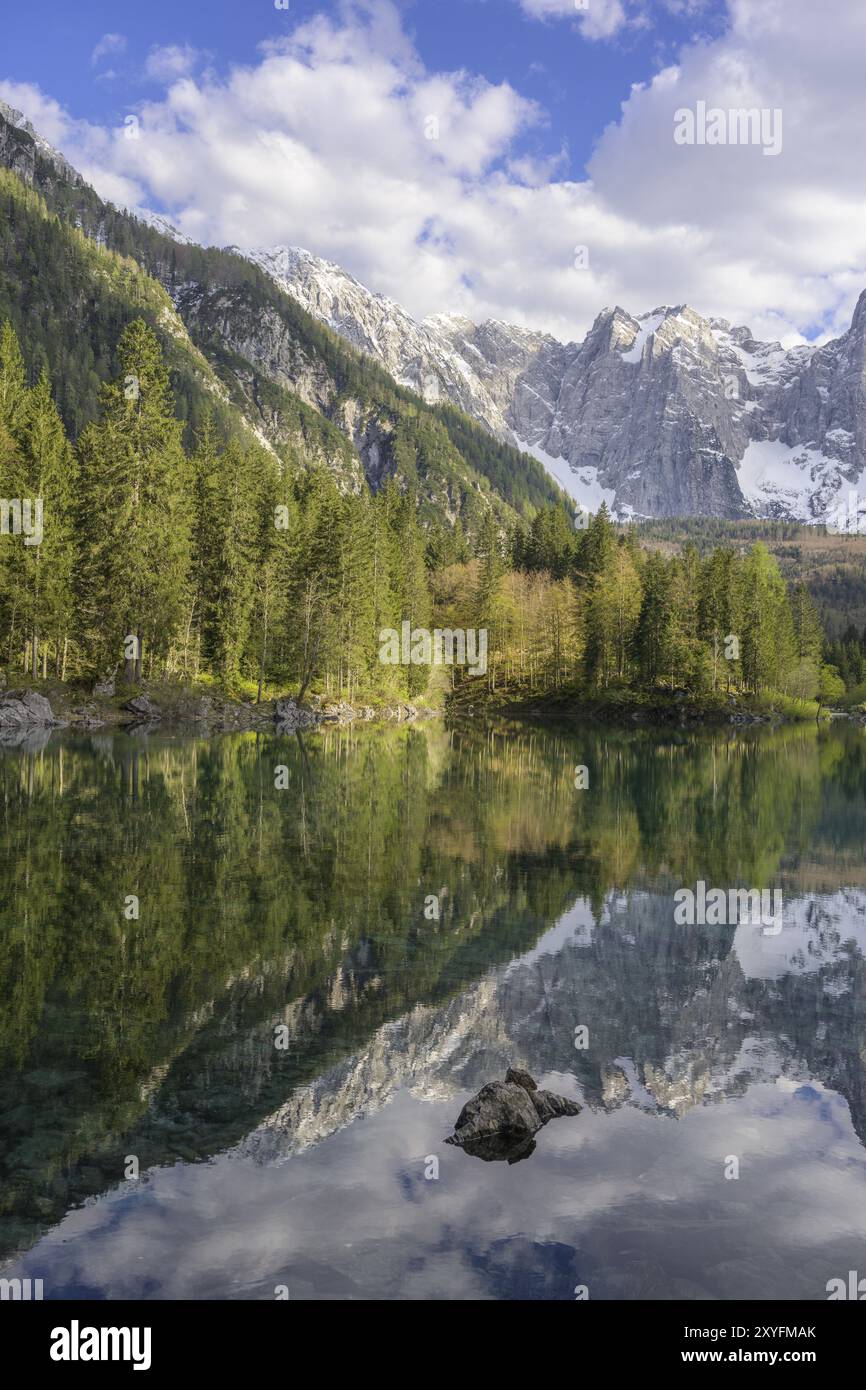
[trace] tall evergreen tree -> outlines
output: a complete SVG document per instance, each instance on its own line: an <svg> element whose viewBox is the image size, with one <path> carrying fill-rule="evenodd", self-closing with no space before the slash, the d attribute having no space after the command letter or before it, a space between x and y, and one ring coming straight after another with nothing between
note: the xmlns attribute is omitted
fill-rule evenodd
<svg viewBox="0 0 866 1390"><path fill-rule="evenodd" d="M119 343L120 376L102 389L100 419L86 428L79 443L82 471L81 531L83 547L79 596L81 622L86 644L104 661L113 662L123 653L125 680L141 680L145 656L167 659L175 642L184 608L190 553L190 495L186 459L181 443L182 426L175 417L168 371L156 336L141 319L127 326Z"/></svg>

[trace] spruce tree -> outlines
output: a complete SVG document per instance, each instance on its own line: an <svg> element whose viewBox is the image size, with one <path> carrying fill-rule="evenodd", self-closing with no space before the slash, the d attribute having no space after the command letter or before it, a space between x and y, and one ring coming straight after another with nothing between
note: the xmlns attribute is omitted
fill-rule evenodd
<svg viewBox="0 0 866 1390"><path fill-rule="evenodd" d="M175 642L185 605L190 553L191 500L186 459L181 443L182 426L176 418L168 371L155 333L140 319L125 328L118 347L120 375L102 389L100 419L86 428L80 441L82 477L81 521L82 551L78 594L83 640L95 657L113 663L123 654L125 680L141 680L145 657L167 659Z"/></svg>

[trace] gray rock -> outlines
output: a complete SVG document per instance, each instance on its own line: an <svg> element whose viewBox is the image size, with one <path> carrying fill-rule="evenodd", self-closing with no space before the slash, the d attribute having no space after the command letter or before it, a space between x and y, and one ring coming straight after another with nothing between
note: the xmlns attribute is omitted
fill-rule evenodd
<svg viewBox="0 0 866 1390"><path fill-rule="evenodd" d="M534 1147L532 1140L536 1132L551 1119L580 1114L581 1106L575 1102L538 1088L533 1078L521 1069L509 1068L504 1082L488 1083L464 1105L457 1120L454 1133L445 1142L459 1146L475 1156L488 1160L506 1160L512 1163L529 1156Z"/></svg>
<svg viewBox="0 0 866 1390"><path fill-rule="evenodd" d="M100 696L110 698L114 697L116 690L116 683L114 673L106 673L95 681L92 692L94 696Z"/></svg>
<svg viewBox="0 0 866 1390"><path fill-rule="evenodd" d="M289 697L282 697L275 702L274 721L277 731L281 733L291 733L304 729L316 726L320 721L320 715L315 711L300 707L295 700Z"/></svg>
<svg viewBox="0 0 866 1390"><path fill-rule="evenodd" d="M534 1092L538 1090L537 1084L528 1072L522 1069L509 1067L506 1073L505 1081L508 1083L513 1082L521 1086L529 1092Z"/></svg>
<svg viewBox="0 0 866 1390"><path fill-rule="evenodd" d="M158 722L161 718L161 711L147 695L140 695L132 698L123 705L124 710L134 715L139 722Z"/></svg>
<svg viewBox="0 0 866 1390"><path fill-rule="evenodd" d="M325 705L322 710L322 718L327 722L346 724L353 722L357 716L356 710L344 700L339 702Z"/></svg>
<svg viewBox="0 0 866 1390"><path fill-rule="evenodd" d="M31 690L8 691L0 697L0 728L10 730L52 726L61 722L54 715L49 702L43 695Z"/></svg>

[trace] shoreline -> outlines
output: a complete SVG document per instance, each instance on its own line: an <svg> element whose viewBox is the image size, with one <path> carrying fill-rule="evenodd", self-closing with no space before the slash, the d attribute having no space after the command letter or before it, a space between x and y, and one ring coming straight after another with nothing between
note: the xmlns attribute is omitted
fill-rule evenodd
<svg viewBox="0 0 866 1390"><path fill-rule="evenodd" d="M256 703L206 685L147 682L127 688L103 685L90 691L48 680L0 691L0 739L6 740L41 729L87 732L103 729L141 733L165 731L203 734L256 731L281 733L312 732L320 728L412 724L440 719L451 723L489 719L504 719L575 726L588 723L602 727L631 728L638 726L687 729L771 726L789 723L828 722L839 717L866 724L866 713L859 709L813 708L788 709L760 708L733 697L726 702L693 700L684 695L662 701L622 697L589 699L571 694L508 700L489 696L471 701L462 690L446 699L444 706L418 701L391 700L386 703L335 701L314 693L300 706L294 696L286 695Z"/></svg>

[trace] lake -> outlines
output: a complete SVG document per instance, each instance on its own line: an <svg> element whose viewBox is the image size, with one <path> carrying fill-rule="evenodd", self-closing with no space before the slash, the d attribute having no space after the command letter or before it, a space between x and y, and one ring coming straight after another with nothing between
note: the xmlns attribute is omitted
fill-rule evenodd
<svg viewBox="0 0 866 1390"><path fill-rule="evenodd" d="M866 1271L866 737L863 726L833 724L681 733L509 725L333 729L302 739L271 736L59 735L1 749L0 891L0 1264L4 1277L42 1278L46 1299L826 1299L828 1280ZM486 1162L444 1142L465 1100L513 1063L585 1109L547 1124L522 1162ZM779 928L748 922L675 922L675 893L700 884L781 893Z"/></svg>

